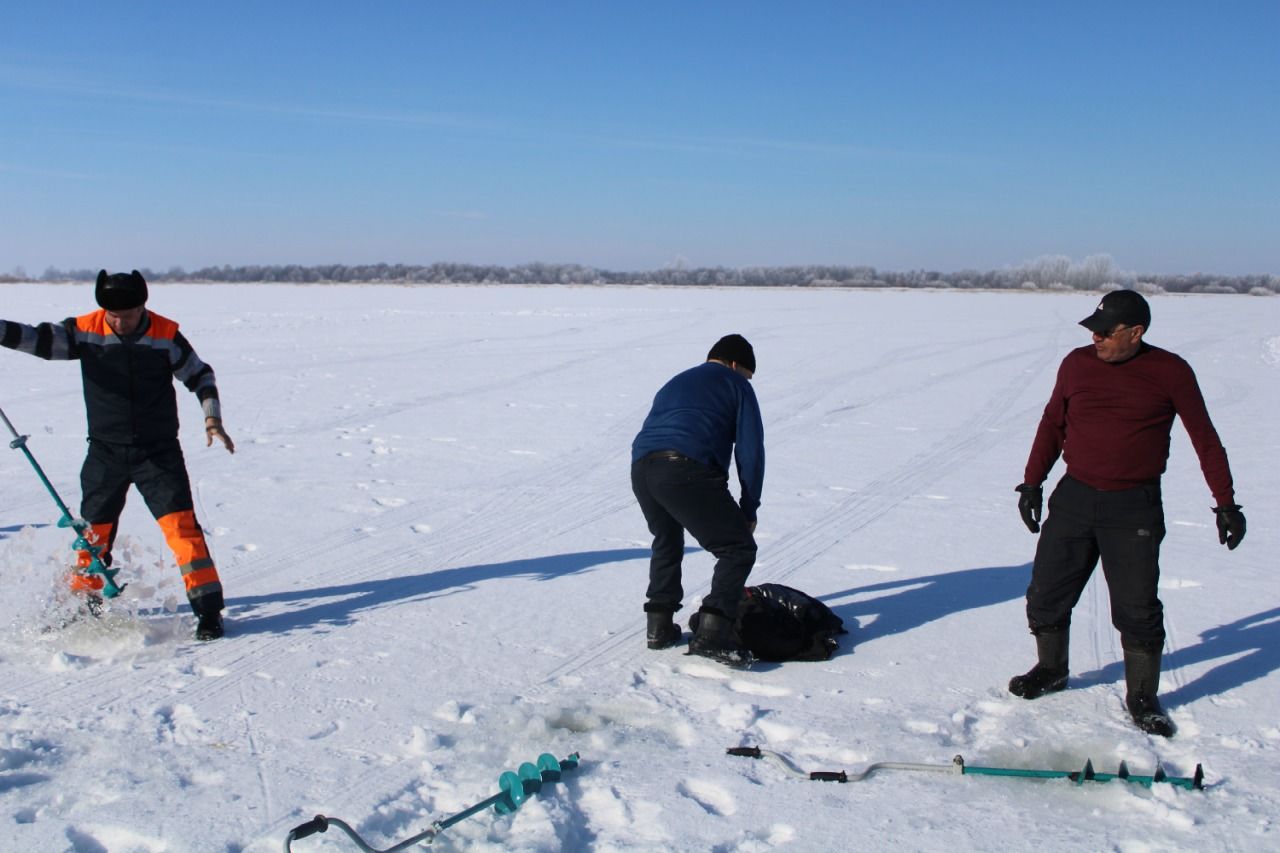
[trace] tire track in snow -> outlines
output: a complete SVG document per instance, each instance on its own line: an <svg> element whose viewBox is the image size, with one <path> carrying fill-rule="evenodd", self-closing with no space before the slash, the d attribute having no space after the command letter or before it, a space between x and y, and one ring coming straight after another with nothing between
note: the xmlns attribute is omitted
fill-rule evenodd
<svg viewBox="0 0 1280 853"><path fill-rule="evenodd" d="M753 578L753 582L782 582L858 531L868 527L935 480L1003 440L1005 436L992 428L1008 416L1010 408L1029 385L1058 354L1058 332L1038 348L1036 362L1015 374L982 403L975 406L975 413L930 447L850 495L806 527L784 537L770 549L768 567ZM605 642L597 643L545 672L527 695L543 693L561 679L617 661L639 660L645 651L638 642L644 631L644 618L630 620ZM685 595L693 599L710 590L710 579Z"/></svg>
<svg viewBox="0 0 1280 853"><path fill-rule="evenodd" d="M577 529L625 509L632 502L629 491L615 499L600 501L600 490L583 487L593 480L624 472L631 434L644 415L638 408L636 417L617 418L585 446L572 449L544 465L525 471L514 483L506 473L494 475L485 491L492 494L467 517L437 531L432 544L439 551L425 571L437 571L484 560L486 553L501 557L525 543ZM244 572L252 574L254 588L262 586L265 580L307 562L325 567L307 575L312 588L355 584L384 577L404 563L404 545L398 541L381 546L360 531L349 530L317 538L269 559L244 564ZM194 683L184 688L183 695L195 702L232 685L297 650L295 631L276 636L232 636L233 642L200 649L201 662L228 671L226 676ZM76 680L53 674L27 682L19 692L20 701L55 700L74 695L77 701L103 706L129 700L116 683L111 666L102 666ZM406 525L420 516L422 506L412 503L386 511L378 517L383 526ZM161 667L145 684L149 692L170 694L171 671ZM630 346L667 337L664 332L633 340ZM501 383L520 383L528 374ZM693 326L705 322L699 317L687 324ZM235 597L229 597L228 606L234 609Z"/></svg>

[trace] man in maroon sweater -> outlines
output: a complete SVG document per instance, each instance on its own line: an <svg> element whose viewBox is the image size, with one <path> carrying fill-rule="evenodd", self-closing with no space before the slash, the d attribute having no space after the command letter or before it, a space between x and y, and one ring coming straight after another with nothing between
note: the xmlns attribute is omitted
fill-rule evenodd
<svg viewBox="0 0 1280 853"><path fill-rule="evenodd" d="M1159 549L1165 531L1160 482L1168 460L1172 422L1176 414L1186 428L1213 496L1220 542L1234 549L1245 536L1245 519L1236 500L1226 453L1208 414L1193 371L1181 357L1142 341L1151 319L1147 301L1133 290L1109 292L1081 325L1093 332L1093 344L1073 350L1061 363L1053 392L1041 418L1019 490L1021 518L1032 533L1041 532L1025 603L1029 626L1037 641L1038 663L1028 672L1010 680L1009 692L1028 700L1066 688L1070 615L1100 558L1107 583L1113 623L1121 634L1127 689L1126 704L1136 726L1149 733L1170 737L1174 726L1156 698L1164 643L1163 608L1157 594ZM1067 471L1049 499L1049 511L1041 533L1042 485L1060 454L1065 458Z"/></svg>

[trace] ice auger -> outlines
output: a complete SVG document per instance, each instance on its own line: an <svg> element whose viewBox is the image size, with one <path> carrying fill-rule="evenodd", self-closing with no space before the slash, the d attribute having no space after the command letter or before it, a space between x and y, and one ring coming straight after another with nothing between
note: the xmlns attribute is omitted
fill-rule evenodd
<svg viewBox="0 0 1280 853"><path fill-rule="evenodd" d="M102 548L90 542L87 535L90 526L84 520L75 518L61 498L26 445L29 436L19 435L1 408L0 417L13 437L9 447L22 451L62 513L57 526L74 530L77 537L72 544L73 549L90 554L90 564L80 570L85 574L98 575L103 579L102 595L107 598L115 598L123 589L125 585L117 585L114 578L120 569L110 569L100 559Z"/></svg>
<svg viewBox="0 0 1280 853"><path fill-rule="evenodd" d="M842 783L862 781L881 769L943 773L954 775L985 775L1042 779L1065 778L1079 785L1085 782L1105 782L1119 780L1150 787L1154 784L1168 784L1190 790L1202 790L1204 774L1201 765L1197 764L1193 777L1175 777L1167 775L1158 764L1154 775L1136 775L1129 772L1126 763L1122 760L1116 773L1096 772L1090 759L1081 770L1069 771L987 767L967 765L961 755L955 756L950 764L921 764L890 762L875 762L861 772L851 773L844 771L804 771L782 754L755 746L728 748L727 754L734 756L771 760L792 774L815 781L830 781Z"/></svg>
<svg viewBox="0 0 1280 853"><path fill-rule="evenodd" d="M540 791L544 784L558 782L564 770L577 769L580 755L576 752L561 760L548 753L541 754L535 764L527 762L521 765L517 771L505 771L499 778L499 792L447 818L433 822L426 830L385 849L374 848L364 841L352 827L341 819L320 815L289 831L284 843L285 853L291 853L293 841L318 833L324 833L331 825L343 831L364 853L395 853L421 843L430 844L438 834L457 823L492 806L498 814L509 814L517 810L531 795Z"/></svg>

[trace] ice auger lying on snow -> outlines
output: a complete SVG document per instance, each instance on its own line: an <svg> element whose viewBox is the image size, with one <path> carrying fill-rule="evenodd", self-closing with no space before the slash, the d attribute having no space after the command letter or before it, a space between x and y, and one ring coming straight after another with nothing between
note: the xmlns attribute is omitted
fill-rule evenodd
<svg viewBox="0 0 1280 853"><path fill-rule="evenodd" d="M848 773L844 771L804 771L782 754L758 747L746 746L729 748L727 754L734 756L771 760L792 774L815 781L860 782L879 770L895 770L943 773L954 775L985 775L1042 779L1065 778L1078 784L1119 780L1150 787L1157 783L1168 784L1186 789L1202 790L1204 774L1201 765L1197 764L1193 777L1169 777L1159 765L1153 775L1134 775L1122 760L1116 773L1096 773L1089 759L1082 770L1069 771L967 766L962 756L957 755L949 765L887 762L873 763L860 773Z"/></svg>
<svg viewBox="0 0 1280 853"><path fill-rule="evenodd" d="M340 829L365 853L395 853L421 843L430 844L438 834L457 823L492 806L498 814L508 814L517 810L531 795L540 791L544 784L558 782L564 770L577 769L580 755L576 752L559 761L551 754L545 753L538 757L536 764L526 762L516 771L507 771L499 777L499 792L447 818L433 822L428 829L385 849L374 848L365 842L350 825L340 819L319 815L289 832L284 843L285 853L291 853L293 841L318 833L324 833L331 825Z"/></svg>
<svg viewBox="0 0 1280 853"><path fill-rule="evenodd" d="M73 549L88 553L90 557L89 565L80 569L81 573L101 576L103 580L102 597L113 598L119 595L125 586L116 584L115 577L119 570L107 568L100 559L101 547L90 542L86 534L89 528L87 522L73 517L69 509L59 495L26 445L28 437L18 433L1 408L0 417L14 438L9 447L22 451L62 513L58 526L73 529L77 536L72 545Z"/></svg>

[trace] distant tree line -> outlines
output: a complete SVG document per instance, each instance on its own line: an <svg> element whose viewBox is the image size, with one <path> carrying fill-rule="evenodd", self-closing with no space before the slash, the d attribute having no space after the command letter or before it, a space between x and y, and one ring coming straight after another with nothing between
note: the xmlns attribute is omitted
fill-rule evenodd
<svg viewBox="0 0 1280 853"><path fill-rule="evenodd" d="M726 267L685 268L682 264L650 271L615 271L568 263L530 263L513 266L481 265L440 262L426 265L390 264L262 265L216 266L187 271L179 266L160 271L143 268L141 272L151 282L195 282L328 284L332 283L612 285L637 285L840 288L941 288L1011 290L1099 290L1125 286L1147 292L1269 294L1280 292L1280 276L1269 274L1231 276L1201 273L1185 274L1140 274L1118 270L1110 255L1094 255L1077 262L1065 256L1045 256L1016 267L985 271L969 270L946 272L923 270L889 271L867 266L823 265L730 268ZM98 270L48 268L40 278L44 281L93 281ZM32 280L24 276L0 276L0 281Z"/></svg>

